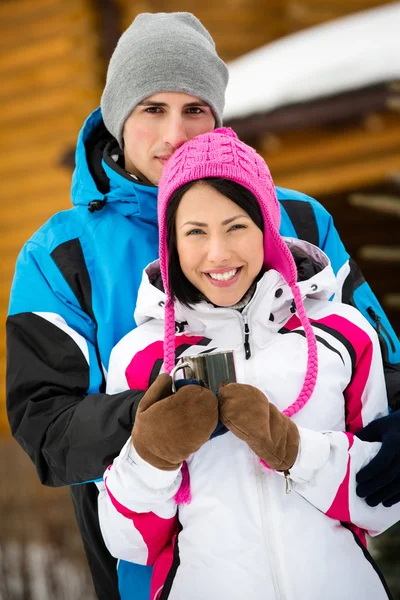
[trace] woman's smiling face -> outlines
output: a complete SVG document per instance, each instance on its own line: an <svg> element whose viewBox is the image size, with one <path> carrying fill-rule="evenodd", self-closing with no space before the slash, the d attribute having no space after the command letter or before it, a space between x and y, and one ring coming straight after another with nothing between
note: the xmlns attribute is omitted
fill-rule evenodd
<svg viewBox="0 0 400 600"><path fill-rule="evenodd" d="M191 283L214 304L220 306L230 306L236 304L246 293L262 269L264 257L263 233L245 211L232 201L204 182L199 182L190 188L183 196L178 207L175 220L177 249L182 272Z"/></svg>

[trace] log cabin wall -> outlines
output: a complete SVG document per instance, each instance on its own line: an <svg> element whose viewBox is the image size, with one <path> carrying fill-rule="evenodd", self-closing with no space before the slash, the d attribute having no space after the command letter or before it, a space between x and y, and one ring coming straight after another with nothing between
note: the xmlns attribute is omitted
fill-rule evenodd
<svg viewBox="0 0 400 600"><path fill-rule="evenodd" d="M0 114L2 137L0 168L2 179L3 214L1 219L0 256L1 283L0 294L1 332L0 351L0 432L9 432L4 407L5 346L3 325L6 317L10 285L18 251L29 236L54 212L71 207L69 197L71 170L63 165L63 157L73 149L78 132L85 118L98 104L103 85L106 64L120 32L141 12L174 11L191 11L199 17L215 39L218 51L224 60L228 61L280 37L325 21L389 2L374 0L235 0L216 2L212 0L137 0L0 0L0 72L3 85L0 93L2 110ZM391 115L385 115L375 128L372 114L372 130L358 129L350 135L348 130L335 128L321 132L313 129L264 136L254 141L270 164L277 183L302 190L320 197L331 193L344 194L355 189L355 180L364 188L372 183L376 185L388 170L398 167L398 150L392 151L398 126ZM375 160L366 163L365 143L373 144L377 157L383 147L387 149L384 166ZM349 172L360 174L355 179Z"/></svg>
<svg viewBox="0 0 400 600"><path fill-rule="evenodd" d="M0 364L1 393L0 400L0 431L8 431L4 407L5 348L4 325L7 311L9 291L16 258L22 245L38 227L56 211L70 208L70 169L62 166L63 152L75 145L77 134L87 114L97 106L101 88L98 63L96 14L91 3L85 0L9 0L0 2L0 76L2 83L0 94L1 101L0 122L2 137L0 165L0 174L2 182L2 214L0 224L0 265L1 277L0 300L1 325Z"/></svg>
<svg viewBox="0 0 400 600"><path fill-rule="evenodd" d="M267 113L234 120L230 124L242 138L256 148L265 159L278 186L299 190L318 199L330 211L347 250L360 267L387 314L397 335L400 331L400 247L399 240L400 218L400 82L392 82L341 94L336 96L281 108Z"/></svg>

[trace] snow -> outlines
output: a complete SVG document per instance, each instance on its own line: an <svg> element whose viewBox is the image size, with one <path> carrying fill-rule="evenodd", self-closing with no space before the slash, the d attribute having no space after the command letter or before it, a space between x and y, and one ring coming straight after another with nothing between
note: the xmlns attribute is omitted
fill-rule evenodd
<svg viewBox="0 0 400 600"><path fill-rule="evenodd" d="M244 55L228 64L230 79L227 90L224 118L228 119L244 117L257 112L266 112L285 105L296 103L393 80L400 77L400 1L366 11L310 28L278 40Z"/></svg>

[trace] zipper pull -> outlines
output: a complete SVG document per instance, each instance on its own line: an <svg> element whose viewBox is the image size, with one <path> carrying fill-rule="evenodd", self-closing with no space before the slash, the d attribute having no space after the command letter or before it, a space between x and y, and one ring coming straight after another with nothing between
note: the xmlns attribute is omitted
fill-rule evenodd
<svg viewBox="0 0 400 600"><path fill-rule="evenodd" d="M375 312L371 306L366 309L368 314L376 325L376 331L380 339L381 348L386 354L386 359L384 353L384 362L386 361L390 362L387 356L387 350L385 346L388 347L388 342L393 353L396 353L396 348L392 338L386 328L382 323L380 316ZM382 341L386 345L382 346Z"/></svg>
<svg viewBox="0 0 400 600"><path fill-rule="evenodd" d="M289 470L285 470L284 472L285 484L285 493L287 494L291 493L292 488L291 483Z"/></svg>
<svg viewBox="0 0 400 600"><path fill-rule="evenodd" d="M251 356L251 351L249 339L250 335L250 330L248 325L247 318L248 317L244 316L244 333L245 331L244 341L245 359L248 360Z"/></svg>
<svg viewBox="0 0 400 600"><path fill-rule="evenodd" d="M367 308L367 312L376 325L377 333L379 333L381 329L381 322L380 318L375 312L371 306Z"/></svg>

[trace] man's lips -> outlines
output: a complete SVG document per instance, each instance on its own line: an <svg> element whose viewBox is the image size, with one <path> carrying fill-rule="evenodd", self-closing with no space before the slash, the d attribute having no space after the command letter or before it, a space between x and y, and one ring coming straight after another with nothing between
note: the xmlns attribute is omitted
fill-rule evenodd
<svg viewBox="0 0 400 600"><path fill-rule="evenodd" d="M160 156L156 156L157 159L164 163L166 163L172 155L164 155L166 156L161 155Z"/></svg>

